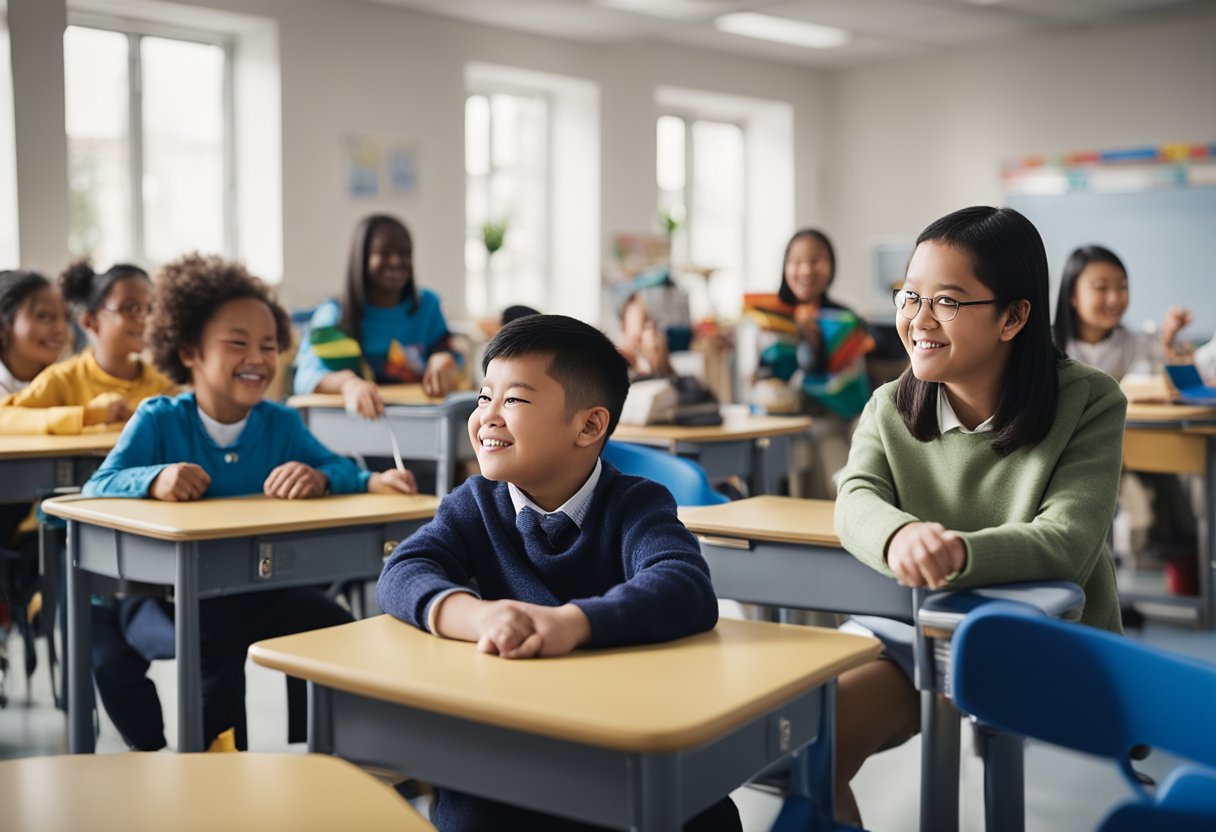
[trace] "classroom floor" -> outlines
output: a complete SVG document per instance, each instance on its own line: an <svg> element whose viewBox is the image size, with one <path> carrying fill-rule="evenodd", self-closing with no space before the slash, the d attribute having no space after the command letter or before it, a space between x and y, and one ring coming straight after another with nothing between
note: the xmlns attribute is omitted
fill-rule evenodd
<svg viewBox="0 0 1216 832"><path fill-rule="evenodd" d="M1031 742L1026 755L1026 829L1042 832L1074 832L1093 828L1109 806L1130 794L1116 770L1105 763ZM903 746L874 757L860 774L854 786L867 826L873 832L915 832L918 823L919 739L914 739ZM32 703L28 703L24 675L9 676L9 707L0 710L0 758L67 753L66 720L53 706L43 651L39 669L33 678ZM247 673L250 744L255 751L305 750L303 745L287 746L282 675L249 663ZM1149 644L1216 663L1216 635L1149 622L1144 631L1132 634ZM982 767L970 748L970 731L964 725L960 817L963 832L983 830ZM777 797L755 789L743 788L733 794L748 832L767 830L781 806ZM174 663L166 661L154 663L152 675L162 693L169 743L175 742ZM126 750L112 725L103 717L97 747L100 753ZM1158 779L1175 763L1157 753L1139 767ZM9 644L10 660L19 660L22 642L14 635ZM724 613L731 614L734 605L724 604Z"/></svg>

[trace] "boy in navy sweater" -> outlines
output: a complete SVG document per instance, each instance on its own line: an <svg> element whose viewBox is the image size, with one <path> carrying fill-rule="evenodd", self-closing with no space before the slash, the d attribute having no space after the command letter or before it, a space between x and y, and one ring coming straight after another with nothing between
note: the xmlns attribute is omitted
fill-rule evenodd
<svg viewBox="0 0 1216 832"><path fill-rule="evenodd" d="M629 386L627 361L598 329L566 316L534 315L508 323L489 344L482 362L486 377L468 429L482 471L444 498L434 520L401 544L384 567L376 592L382 610L439 636L477 642L478 650L510 659L566 654L579 647L604 647L671 640L713 628L717 619L717 605L708 570L694 538L678 520L674 501L664 487L645 479L625 475L599 458L604 443L615 427ZM572 830L590 827L438 788L430 819L443 831L518 828ZM740 829L736 808L728 798L687 823L686 829Z"/></svg>

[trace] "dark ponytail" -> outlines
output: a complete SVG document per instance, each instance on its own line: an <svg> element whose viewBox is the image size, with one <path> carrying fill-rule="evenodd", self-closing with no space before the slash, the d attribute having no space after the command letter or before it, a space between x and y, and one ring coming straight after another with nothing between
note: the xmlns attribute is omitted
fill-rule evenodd
<svg viewBox="0 0 1216 832"><path fill-rule="evenodd" d="M86 260L77 260L70 264L59 277L60 287L66 301L79 311L95 313L101 308L111 288L117 281L131 277L140 277L151 282L147 272L137 266L130 264L116 264L104 273L98 274Z"/></svg>

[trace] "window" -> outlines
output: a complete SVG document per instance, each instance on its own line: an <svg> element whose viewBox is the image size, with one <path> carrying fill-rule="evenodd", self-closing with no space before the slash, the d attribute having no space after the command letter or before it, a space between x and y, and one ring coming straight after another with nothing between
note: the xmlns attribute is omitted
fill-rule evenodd
<svg viewBox="0 0 1216 832"><path fill-rule="evenodd" d="M508 305L524 304L543 309L551 307L546 298L549 285L549 174L548 170L549 102L545 96L496 92L470 94L466 100L465 119L466 207L466 308L472 316L495 316Z"/></svg>
<svg viewBox="0 0 1216 832"><path fill-rule="evenodd" d="M74 256L87 256L103 267L115 262L158 263L192 250L236 255L232 146L231 44L219 37L208 40L149 31L73 25L65 33L65 87L69 174L69 249Z"/></svg>
<svg viewBox="0 0 1216 832"><path fill-rule="evenodd" d="M693 292L690 300L694 307L694 318L737 312L744 289L743 276L745 248L744 130L738 124L664 114L657 121L657 177L660 215L672 233L672 257L675 270L705 275L706 292Z"/></svg>
<svg viewBox="0 0 1216 832"><path fill-rule="evenodd" d="M11 64L9 36L4 2L0 0L0 270L16 268L20 262L18 240L15 142Z"/></svg>

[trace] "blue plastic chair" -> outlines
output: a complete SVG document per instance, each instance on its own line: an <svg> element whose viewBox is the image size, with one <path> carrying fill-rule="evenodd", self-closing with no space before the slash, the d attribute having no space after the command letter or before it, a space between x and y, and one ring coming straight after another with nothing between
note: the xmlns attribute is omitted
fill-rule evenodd
<svg viewBox="0 0 1216 832"><path fill-rule="evenodd" d="M1163 829L1181 832L1216 829L1216 666L1160 650L1094 628L1057 621L1023 605L995 601L969 614L954 635L951 674L954 703L962 710L1002 730L1114 760L1135 794L1135 800L1115 807L1102 821L1098 832ZM1176 767L1154 794L1147 791L1130 766L1130 751L1137 745L1147 745L1195 762Z"/></svg>
<svg viewBox="0 0 1216 832"><path fill-rule="evenodd" d="M678 506L703 506L728 502L729 498L713 489L703 469L696 462L653 448L610 440L606 444L602 455L603 459L626 474L648 478L666 487L670 491Z"/></svg>

